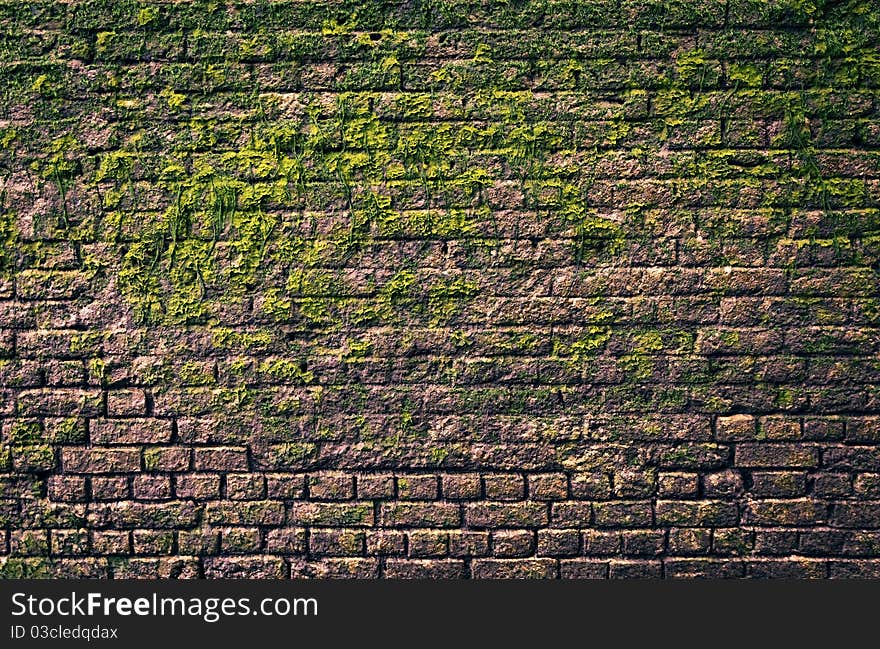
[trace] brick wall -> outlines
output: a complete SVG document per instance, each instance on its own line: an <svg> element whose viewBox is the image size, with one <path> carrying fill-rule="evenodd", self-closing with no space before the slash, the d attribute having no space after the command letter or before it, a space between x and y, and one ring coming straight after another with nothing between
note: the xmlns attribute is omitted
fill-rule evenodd
<svg viewBox="0 0 880 649"><path fill-rule="evenodd" d="M880 15L870 0L567 0L220 3L44 2L0 3L0 572L5 576L172 577L880 577L880 308L877 275L880 236Z"/></svg>

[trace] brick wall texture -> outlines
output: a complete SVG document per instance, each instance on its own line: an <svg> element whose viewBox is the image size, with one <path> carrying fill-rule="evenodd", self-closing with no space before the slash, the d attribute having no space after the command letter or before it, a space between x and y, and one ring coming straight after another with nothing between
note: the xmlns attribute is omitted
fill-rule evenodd
<svg viewBox="0 0 880 649"><path fill-rule="evenodd" d="M365 578L880 577L880 10L874 0L433 0L139 3L0 1L0 573L6 577L361 577Z"/></svg>

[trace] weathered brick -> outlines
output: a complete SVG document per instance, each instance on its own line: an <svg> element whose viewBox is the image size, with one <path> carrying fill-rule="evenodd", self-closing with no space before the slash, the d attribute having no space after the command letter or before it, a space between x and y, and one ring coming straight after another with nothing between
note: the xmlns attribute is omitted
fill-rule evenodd
<svg viewBox="0 0 880 649"><path fill-rule="evenodd" d="M194 468L198 471L246 471L248 467L247 449L227 447L229 448L196 448L194 451Z"/></svg>
<svg viewBox="0 0 880 649"><path fill-rule="evenodd" d="M406 552L406 535L403 531L381 530L376 531L368 531L366 537L366 550L368 555L391 556L403 556Z"/></svg>
<svg viewBox="0 0 880 649"><path fill-rule="evenodd" d="M830 519L831 524L838 527L851 528L865 528L869 529L880 528L880 502L864 501L858 503L848 502L841 502L833 504Z"/></svg>
<svg viewBox="0 0 880 649"><path fill-rule="evenodd" d="M313 500L352 500L354 497L354 478L352 475L340 472L323 472L308 476L308 488L309 498Z"/></svg>
<svg viewBox="0 0 880 649"><path fill-rule="evenodd" d="M823 524L827 519L827 507L824 503L805 499L794 499L792 500L763 500L749 503L745 512L745 522L753 525L772 526L797 526Z"/></svg>
<svg viewBox="0 0 880 649"><path fill-rule="evenodd" d="M382 475L370 474L356 476L357 494L358 499L386 499L393 498L395 494L395 488L394 477L389 474Z"/></svg>
<svg viewBox="0 0 880 649"><path fill-rule="evenodd" d="M407 534L409 552L409 556L414 557L445 557L449 552L449 536L448 532L444 532L432 530L415 530Z"/></svg>
<svg viewBox="0 0 880 649"><path fill-rule="evenodd" d="M735 503L712 500L694 502L658 501L656 505L656 516L658 525L684 527L711 527L735 525L739 523L739 512L738 507Z"/></svg>
<svg viewBox="0 0 880 649"><path fill-rule="evenodd" d="M751 485L748 491L753 497L762 498L773 498L800 497L806 495L807 489L807 476L806 472L792 471L753 471L751 475Z"/></svg>
<svg viewBox="0 0 880 649"><path fill-rule="evenodd" d="M560 577L564 579L607 579L609 572L609 563L606 561L602 561L591 559L564 559L560 561Z"/></svg>
<svg viewBox="0 0 880 649"><path fill-rule="evenodd" d="M373 509L371 505L366 503L352 503L348 504L328 503L295 502L289 507L287 519L288 524L328 527L358 527L371 526L373 522Z"/></svg>
<svg viewBox="0 0 880 649"><path fill-rule="evenodd" d="M536 474L528 476L528 491L530 499L551 501L566 500L568 496L568 480L566 474Z"/></svg>
<svg viewBox="0 0 880 649"><path fill-rule="evenodd" d="M558 557L578 555L580 551L580 534L578 530L560 530L550 529L548 530L539 530L537 536L537 554L541 556Z"/></svg>
<svg viewBox="0 0 880 649"><path fill-rule="evenodd" d="M124 390L112 390L107 393L107 412L110 417L142 416L146 414L146 396L143 390L129 389Z"/></svg>
<svg viewBox="0 0 880 649"><path fill-rule="evenodd" d="M478 504L469 504L465 506L465 523L470 527L479 529L537 527L548 524L548 509L546 504L533 502L511 503L482 502Z"/></svg>
<svg viewBox="0 0 880 649"><path fill-rule="evenodd" d="M285 518L285 509L284 504L276 501L257 501L235 502L219 501L208 503L205 508L205 519L208 523L218 525L236 524L245 525L279 525L283 523Z"/></svg>
<svg viewBox="0 0 880 649"><path fill-rule="evenodd" d="M877 278L880 181L877 66L861 56L877 38L876 14L812 1L547 2L379 3L330 16L319 2L245 3L206 12L182 2L135 8L107 3L0 3L2 79L10 88L0 113L0 166L4 171L0 243L0 577L103 578L847 578L880 576L880 315Z"/></svg>
<svg viewBox="0 0 880 649"><path fill-rule="evenodd" d="M130 492L130 482L128 478L123 476L115 477L95 476L90 479L93 500L123 500L127 498Z"/></svg>
<svg viewBox="0 0 880 649"><path fill-rule="evenodd" d="M76 476L63 476L55 475L49 477L48 486L48 492L50 499L59 501L76 502L82 502L86 500L86 482L85 478Z"/></svg>
<svg viewBox="0 0 880 649"><path fill-rule="evenodd" d="M571 494L573 499L584 499L588 500L609 498L611 494L611 487L610 476L606 474L577 473L571 476Z"/></svg>
<svg viewBox="0 0 880 649"><path fill-rule="evenodd" d="M454 474L442 476L442 489L444 498L451 500L468 500L477 499L482 496L482 484L481 477L477 474Z"/></svg>
<svg viewBox="0 0 880 649"><path fill-rule="evenodd" d="M492 554L497 557L523 557L531 555L534 551L536 542L535 533L525 530L503 530L491 533Z"/></svg>
<svg viewBox="0 0 880 649"><path fill-rule="evenodd" d="M129 473L141 471L141 453L139 449L133 448L63 448L61 454L63 468L66 472L91 474L110 473Z"/></svg>
<svg viewBox="0 0 880 649"><path fill-rule="evenodd" d="M594 524L599 527L650 527L654 518L650 501L634 501L632 502L600 502L594 504Z"/></svg>
<svg viewBox="0 0 880 649"><path fill-rule="evenodd" d="M439 489L439 481L437 476L431 475L409 475L396 477L398 498L405 500L437 500Z"/></svg>
<svg viewBox="0 0 880 649"><path fill-rule="evenodd" d="M551 579L557 577L558 569L556 560L549 559L475 559L472 563L472 574L475 579Z"/></svg>
<svg viewBox="0 0 880 649"><path fill-rule="evenodd" d="M393 579L461 579L464 575L465 566L463 561L451 559L438 560L426 559L399 559L391 558L386 560L383 576Z"/></svg>
<svg viewBox="0 0 880 649"><path fill-rule="evenodd" d="M735 466L740 467L752 467L769 468L773 467L786 468L793 468L802 467L809 468L818 466L818 450L814 448L789 444L738 444L735 450Z"/></svg>
<svg viewBox="0 0 880 649"><path fill-rule="evenodd" d="M658 477L658 496L662 498L692 498L697 497L699 490L699 474L691 473L671 472L673 473L660 473Z"/></svg>
<svg viewBox="0 0 880 649"><path fill-rule="evenodd" d="M365 551L365 535L363 531L347 529L337 530L324 529L312 531L309 537L309 552L314 555L343 556L355 556L362 555Z"/></svg>
<svg viewBox="0 0 880 649"><path fill-rule="evenodd" d="M133 497L137 500L163 500L172 498L172 491L171 480L169 476L149 475L137 475L132 478L132 489Z"/></svg>
<svg viewBox="0 0 880 649"><path fill-rule="evenodd" d="M208 500L220 497L220 489L221 485L220 476L216 474L184 474L176 477L174 481L175 487L175 495L179 498L190 498L200 500Z"/></svg>
<svg viewBox="0 0 880 649"><path fill-rule="evenodd" d="M301 555L306 553L307 549L306 531L302 528L282 528L268 530L266 534L266 551L273 554L289 555Z"/></svg>
<svg viewBox="0 0 880 649"><path fill-rule="evenodd" d="M91 443L104 445L123 444L158 444L171 442L172 428L170 421L157 419L124 419L122 420L93 420L90 424Z"/></svg>
<svg viewBox="0 0 880 649"><path fill-rule="evenodd" d="M205 576L209 578L238 578L261 579L272 578L277 579L286 577L289 571L282 558L269 555L264 556L242 557L205 557L204 562Z"/></svg>
<svg viewBox="0 0 880 649"><path fill-rule="evenodd" d="M456 527L461 524L461 511L460 506L456 504L437 502L431 503L395 502L380 505L380 522L383 526L394 527L436 527L443 528Z"/></svg>
<svg viewBox="0 0 880 649"><path fill-rule="evenodd" d="M522 500L525 495L525 480L522 475L514 474L507 475L503 474L492 474L483 476L483 485L486 498L494 500Z"/></svg>

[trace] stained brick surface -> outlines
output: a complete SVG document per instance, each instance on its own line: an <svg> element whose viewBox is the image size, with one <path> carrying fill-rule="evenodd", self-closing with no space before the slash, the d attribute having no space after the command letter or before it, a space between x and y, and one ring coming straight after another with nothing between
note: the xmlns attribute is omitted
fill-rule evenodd
<svg viewBox="0 0 880 649"><path fill-rule="evenodd" d="M850 578L880 576L880 284L880 13L870 0L588 0L169 3L0 1L0 574L5 577L647 578L668 577Z"/></svg>

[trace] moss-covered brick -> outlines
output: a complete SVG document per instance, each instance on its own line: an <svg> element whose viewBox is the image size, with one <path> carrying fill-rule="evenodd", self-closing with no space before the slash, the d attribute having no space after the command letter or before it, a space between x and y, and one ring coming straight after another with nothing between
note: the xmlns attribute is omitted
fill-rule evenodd
<svg viewBox="0 0 880 649"><path fill-rule="evenodd" d="M99 578L256 577L585 578L877 576L876 503L880 498L879 362L880 161L878 15L870 0L619 0L429 0L376 3L308 0L168 3L38 0L0 3L0 499L0 576Z"/></svg>

